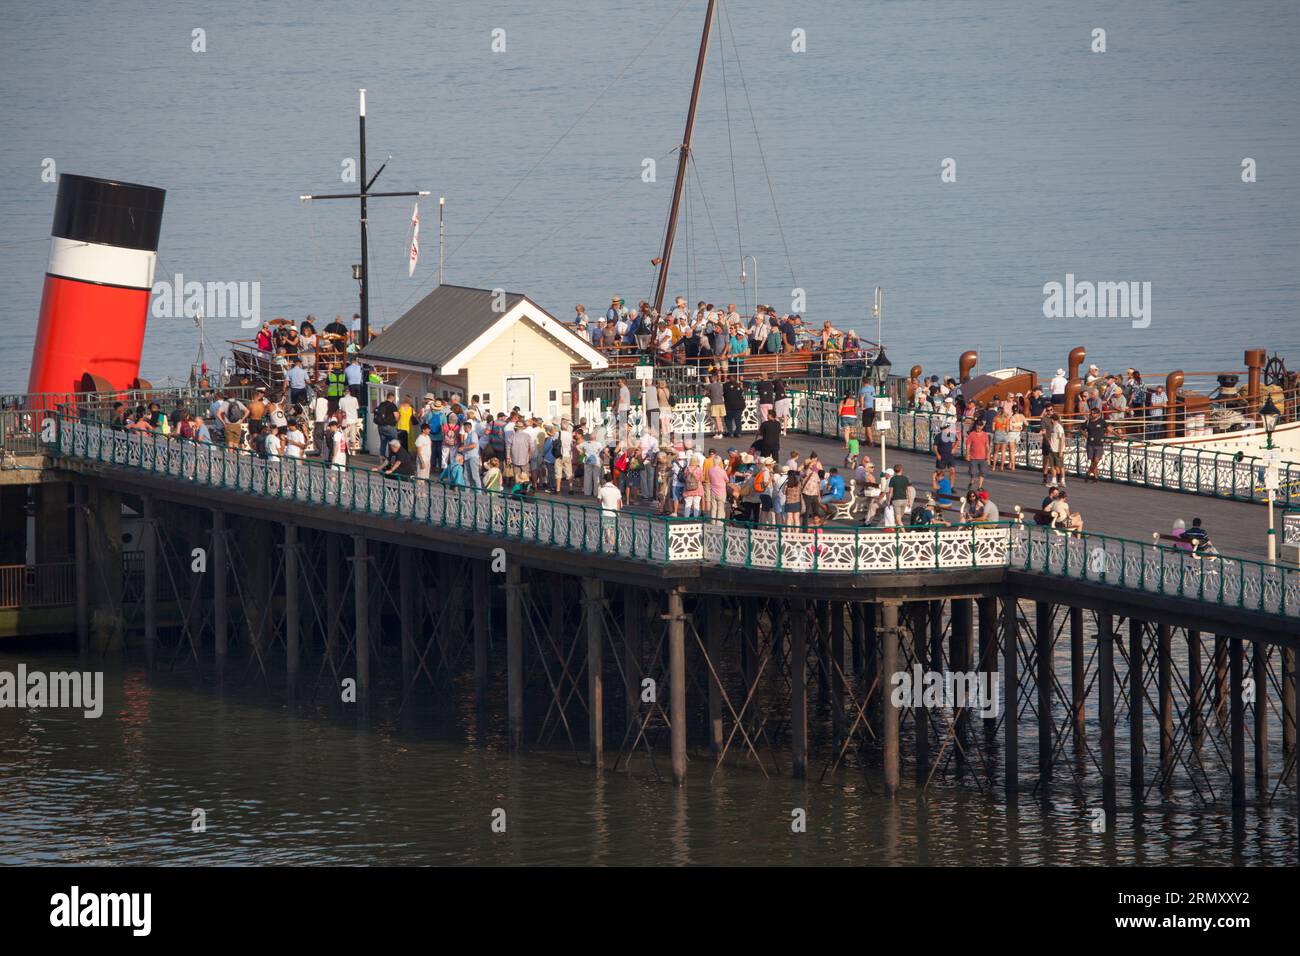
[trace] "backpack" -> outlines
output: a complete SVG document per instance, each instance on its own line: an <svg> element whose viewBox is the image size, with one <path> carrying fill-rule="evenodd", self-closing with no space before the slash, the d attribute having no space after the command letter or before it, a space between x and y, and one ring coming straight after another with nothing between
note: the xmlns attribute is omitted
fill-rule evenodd
<svg viewBox="0 0 1300 956"><path fill-rule="evenodd" d="M247 408L241 402L232 399L228 404L226 412L226 417L227 421L233 424L242 421L247 412Z"/></svg>
<svg viewBox="0 0 1300 956"><path fill-rule="evenodd" d="M699 489L699 476L692 470L687 470L684 482L684 487L686 491L693 491Z"/></svg>

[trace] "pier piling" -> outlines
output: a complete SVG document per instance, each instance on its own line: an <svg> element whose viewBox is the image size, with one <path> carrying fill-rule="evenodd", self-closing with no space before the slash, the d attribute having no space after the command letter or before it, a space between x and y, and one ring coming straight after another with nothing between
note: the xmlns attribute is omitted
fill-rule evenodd
<svg viewBox="0 0 1300 956"><path fill-rule="evenodd" d="M370 623L369 562L366 536L357 534L353 536L353 581L355 608L354 630L355 634L355 657L357 688L357 702L363 716L367 712L370 695Z"/></svg>
<svg viewBox="0 0 1300 956"><path fill-rule="evenodd" d="M158 577L157 572L158 548L157 525L155 510L156 504L153 496L145 495L142 500L142 534L144 585L144 634L146 667L149 672L154 671L158 636Z"/></svg>
<svg viewBox="0 0 1300 956"><path fill-rule="evenodd" d="M224 511L217 509L212 512L212 544L211 563L213 587L213 609L214 653L217 681L219 685L223 680L228 650L227 557L227 536L226 517Z"/></svg>
<svg viewBox="0 0 1300 956"><path fill-rule="evenodd" d="M1003 654L1005 707L1004 732L1004 790L1009 798L1014 796L1018 790L1018 712L1019 708L1018 635L1019 628L1017 600L1014 595L1009 594L1003 598Z"/></svg>
<svg viewBox="0 0 1300 956"><path fill-rule="evenodd" d="M1232 805L1236 808L1245 806L1245 727L1243 689L1244 671L1244 650L1242 638L1232 637L1228 639L1231 745Z"/></svg>
<svg viewBox="0 0 1300 956"><path fill-rule="evenodd" d="M1142 802L1144 785L1144 709L1143 650L1144 622L1130 617L1129 623L1128 670L1129 680L1129 719L1130 739L1129 743L1130 787L1135 807Z"/></svg>
<svg viewBox="0 0 1300 956"><path fill-rule="evenodd" d="M808 740L807 693L807 630L809 609L804 601L792 601L789 609L791 702L790 707L792 766L793 775L797 780L806 777Z"/></svg>
<svg viewBox="0 0 1300 956"><path fill-rule="evenodd" d="M1035 604L1036 677L1038 732L1038 761L1040 780L1046 780L1052 776L1052 766L1054 727L1052 717L1054 630L1053 605L1038 600Z"/></svg>
<svg viewBox="0 0 1300 956"><path fill-rule="evenodd" d="M582 582L586 622L587 704L589 722L589 758L594 769L602 770L604 766L604 746L603 659L604 625L603 613L604 601L603 582L599 578L583 577Z"/></svg>
<svg viewBox="0 0 1300 956"><path fill-rule="evenodd" d="M505 592L507 638L507 711L509 746L512 751L521 750L523 743L523 618L520 569L516 562L511 562L507 566Z"/></svg>
<svg viewBox="0 0 1300 956"><path fill-rule="evenodd" d="M882 704L884 782L886 795L892 797L898 795L900 778L899 729L900 708L894 705L890 697L890 678L898 671L899 655L899 602L886 600L881 606L880 638L881 642Z"/></svg>
<svg viewBox="0 0 1300 956"><path fill-rule="evenodd" d="M1117 785L1115 728L1114 645L1115 644L1113 615L1101 611L1098 615L1098 712L1100 732L1101 766L1103 801L1107 833L1113 828L1117 812Z"/></svg>
<svg viewBox="0 0 1300 956"><path fill-rule="evenodd" d="M674 589L668 592L668 608L667 617L669 654L671 767L674 786L684 786L687 772L686 733L686 700L685 619L681 590Z"/></svg>

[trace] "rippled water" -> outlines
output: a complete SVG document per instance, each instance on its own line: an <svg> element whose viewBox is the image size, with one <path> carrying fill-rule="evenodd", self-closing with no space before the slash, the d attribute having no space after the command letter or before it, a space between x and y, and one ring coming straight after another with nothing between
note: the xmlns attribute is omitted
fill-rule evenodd
<svg viewBox="0 0 1300 956"><path fill-rule="evenodd" d="M903 793L896 802L883 798L879 773L849 768L817 782L821 762L814 759L812 779L765 778L751 766L729 766L710 784L708 758L693 754L688 787L678 792L639 759L632 772L594 773L560 750L513 757L504 752L499 721L478 733L445 735L426 721L403 731L389 715L368 728L314 705L292 710L267 690L230 691L225 698L175 675L148 680L139 668L108 665L105 716L89 721L76 712L0 710L0 862L88 863L599 864L943 864L1290 863L1296 842L1294 799L1287 787L1274 807L1254 807L1235 825L1225 805L1200 808L1190 791L1178 793L1137 818L1122 810L1112 833L1097 836L1090 827L1099 795L1064 784L1043 797L1026 795L1008 809L998 789L986 794L970 782L941 781L921 796L906 765ZM0 653L0 670L14 670L19 660L51 669L76 667L72 656ZM1022 721L1022 759L1029 768L1037 749ZM807 810L807 833L790 831L794 808ZM206 833L190 832L193 809L206 810ZM507 833L492 833L492 814L505 809ZM1121 802L1125 796L1124 730L1120 731Z"/></svg>
<svg viewBox="0 0 1300 956"><path fill-rule="evenodd" d="M1295 262L1300 258L1300 182L1289 172L1300 141L1293 119L1300 9L1289 0L1125 2L911 0L889 3L830 0L812 5L732 2L724 42L714 41L695 137L696 179L670 286L695 298L741 301L740 254L755 254L760 298L784 307L794 286L806 290L806 315L876 332L866 305L873 285L886 287L885 340L896 365L951 370L966 347L983 349L982 369L1018 361L1049 373L1079 343L1106 369L1136 364L1146 372L1240 368L1245 346L1274 347L1300 362ZM563 318L579 300L599 309L611 295L648 296L669 199L704 2L389 2L380 10L339 0L237 0L219 5L118 0L89 9L75 0L52 0L9 8L0 44L5 95L0 98L1 295L7 311L0 388L24 387L46 261L55 187L40 180L43 158L65 171L122 178L167 187L160 274L204 281L260 281L265 316L355 311L356 210L345 203L299 204L299 193L342 191L341 161L356 154L356 88L369 88L370 168L393 155L376 189L427 189L448 199L448 282L523 291ZM406 278L407 200L376 200L371 209L375 324L391 321L435 283L436 203L426 200L420 272ZM1120 320L1044 320L1042 286L1069 273L1094 281L1152 281L1155 312L1146 330ZM153 319L145 345L145 373L156 381L186 372L196 350L189 320ZM209 320L213 343L245 334L234 319ZM1258 162L1258 182L1240 182L1242 158ZM1088 52L1095 27L1107 30L1107 52ZM944 158L957 160L957 183L939 182ZM656 182L641 182L643 159L658 159ZM193 29L206 29L207 53L191 52ZM805 30L808 52L791 53L792 30ZM505 30L506 52L491 53L492 30ZM762 138L759 159L745 93ZM763 160L781 213L778 230Z"/></svg>

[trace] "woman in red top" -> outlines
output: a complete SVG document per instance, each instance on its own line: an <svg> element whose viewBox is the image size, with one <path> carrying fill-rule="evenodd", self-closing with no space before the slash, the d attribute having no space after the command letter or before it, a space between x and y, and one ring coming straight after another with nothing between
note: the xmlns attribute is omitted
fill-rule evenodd
<svg viewBox="0 0 1300 956"><path fill-rule="evenodd" d="M857 402L852 392L846 393L839 406L839 421L845 448L847 451L857 419Z"/></svg>

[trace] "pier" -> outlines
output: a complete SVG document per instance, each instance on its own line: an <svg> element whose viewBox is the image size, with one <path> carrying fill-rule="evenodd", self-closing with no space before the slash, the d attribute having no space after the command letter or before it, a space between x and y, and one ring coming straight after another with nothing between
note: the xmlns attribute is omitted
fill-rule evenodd
<svg viewBox="0 0 1300 956"><path fill-rule="evenodd" d="M1142 532L1069 535L1015 519L985 526L885 530L848 526L798 529L604 512L591 499L511 496L388 478L362 468L332 469L315 460L276 460L50 413L41 415L36 526L49 536L72 521L62 596L83 654L142 653L151 668L187 669L216 686L263 683L298 699L334 700L350 682L363 720L386 690L400 712L471 699L479 733L499 725L511 750L562 750L597 771L647 774L682 785L688 775L746 772L820 779L865 772L889 793L956 782L1005 798L1073 785L1112 822L1180 791L1207 807L1287 806L1295 814L1295 653L1300 624L1300 569L1227 553L1204 557L1164 546ZM1226 463L1199 496L1156 488L1148 470L1134 488L1105 484L1120 524L1152 506L1127 499L1156 496L1225 530L1260 510ZM935 673L950 689L931 700L895 698L897 674ZM952 683L968 678L997 687L999 707L951 699ZM822 447L814 412L804 400L792 446ZM138 514L138 548L123 552L122 514ZM906 425L895 434L902 455L910 442Z"/></svg>

